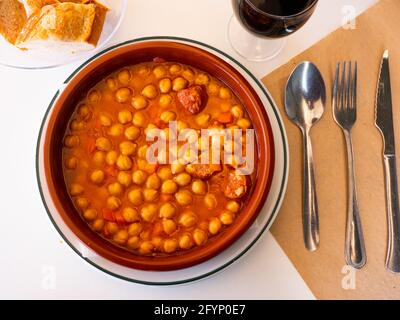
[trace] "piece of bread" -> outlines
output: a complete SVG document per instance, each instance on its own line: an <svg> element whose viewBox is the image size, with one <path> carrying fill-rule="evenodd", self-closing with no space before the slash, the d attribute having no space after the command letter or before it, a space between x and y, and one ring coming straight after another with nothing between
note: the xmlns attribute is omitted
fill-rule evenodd
<svg viewBox="0 0 400 320"><path fill-rule="evenodd" d="M15 44L19 34L23 28L27 20L27 15L25 10L24 5L17 0L0 0L0 34L3 35L6 40L13 44Z"/></svg>
<svg viewBox="0 0 400 320"><path fill-rule="evenodd" d="M23 49L28 49L45 48L58 51L65 51L74 52L93 49L96 45L102 29L107 9L100 5L92 3L88 4L66 2L47 5L36 11L30 16L27 23L21 32L17 40L17 46Z"/></svg>

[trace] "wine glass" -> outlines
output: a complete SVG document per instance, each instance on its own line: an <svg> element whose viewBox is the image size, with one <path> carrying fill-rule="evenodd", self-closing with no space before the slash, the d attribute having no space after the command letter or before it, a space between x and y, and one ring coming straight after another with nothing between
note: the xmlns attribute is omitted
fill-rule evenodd
<svg viewBox="0 0 400 320"><path fill-rule="evenodd" d="M302 27L310 18L316 7L318 0L231 0L233 6L234 14L229 22L228 31L228 36L231 46L242 56L248 60L253 61L261 61L271 59L277 56L283 48L286 42L285 37L292 34Z"/></svg>

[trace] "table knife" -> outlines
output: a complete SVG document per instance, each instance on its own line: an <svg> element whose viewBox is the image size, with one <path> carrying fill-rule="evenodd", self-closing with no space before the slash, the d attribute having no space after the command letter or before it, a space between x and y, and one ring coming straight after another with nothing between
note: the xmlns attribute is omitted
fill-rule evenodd
<svg viewBox="0 0 400 320"><path fill-rule="evenodd" d="M390 271L396 273L400 273L400 214L396 162L395 141L393 120L392 103L389 64L389 53L387 49L384 53L382 60L377 88L376 105L376 125L382 134L383 140L383 156L385 172L386 186L387 215L388 217L388 238L386 262L386 268Z"/></svg>

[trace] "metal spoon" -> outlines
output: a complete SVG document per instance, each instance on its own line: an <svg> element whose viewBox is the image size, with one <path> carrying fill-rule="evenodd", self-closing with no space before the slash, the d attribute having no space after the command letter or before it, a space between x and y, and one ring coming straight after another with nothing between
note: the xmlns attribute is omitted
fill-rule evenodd
<svg viewBox="0 0 400 320"><path fill-rule="evenodd" d="M319 224L317 199L315 185L313 157L310 134L310 129L322 116L324 112L324 106L326 99L326 91L323 79L319 71L315 65L310 62L303 62L297 66L290 76L286 85L285 102L285 109L288 116L301 130L303 134L304 160L303 202L303 235L306 248L310 251L315 251L319 245Z"/></svg>

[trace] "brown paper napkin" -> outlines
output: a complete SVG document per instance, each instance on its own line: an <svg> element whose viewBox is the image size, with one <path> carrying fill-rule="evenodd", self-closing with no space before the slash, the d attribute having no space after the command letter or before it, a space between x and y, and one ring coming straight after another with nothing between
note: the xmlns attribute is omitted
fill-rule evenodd
<svg viewBox="0 0 400 320"><path fill-rule="evenodd" d="M340 28L318 43L263 79L280 109L286 126L290 149L290 166L289 181L286 196L280 213L272 229L272 233L318 299L400 299L400 276L389 273L384 267L387 236L384 178L382 158L382 139L374 124L374 115L375 93L381 57L385 48L390 50L395 129L397 141L397 149L400 149L400 0L383 0L357 18L355 30L347 30ZM305 60L310 60L318 66L322 73L326 82L328 97L324 117L311 131L313 141L320 220L321 242L319 250L313 253L307 252L303 246L301 217L302 207L302 164L301 135L299 129L287 119L283 106L283 93L288 76L296 64ZM357 60L359 68L358 107L358 119L353 131L354 147L359 203L367 253L367 264L361 271L351 271L345 267L344 250L347 191L346 154L343 135L341 131L332 118L331 93L333 76L337 61ZM398 166L400 161L398 154Z"/></svg>

